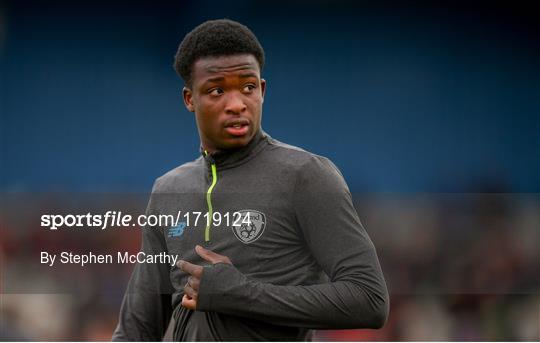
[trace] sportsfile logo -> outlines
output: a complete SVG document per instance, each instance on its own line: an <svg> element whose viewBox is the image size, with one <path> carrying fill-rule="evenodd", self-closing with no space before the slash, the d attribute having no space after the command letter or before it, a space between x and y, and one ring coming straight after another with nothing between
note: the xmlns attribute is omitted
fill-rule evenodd
<svg viewBox="0 0 540 343"><path fill-rule="evenodd" d="M233 226L250 225L250 217L246 215L246 211L240 212L215 212L211 213L199 211L179 211L175 214L143 215L134 216L126 214L121 211L108 211L104 214L91 214L93 213L60 215L54 214L45 214L41 216L41 226L53 230L57 230L61 228L98 228L104 230L110 227L170 227L170 233L171 237L180 236L186 227L196 227L199 225L211 225L217 227L222 226L226 227Z"/></svg>

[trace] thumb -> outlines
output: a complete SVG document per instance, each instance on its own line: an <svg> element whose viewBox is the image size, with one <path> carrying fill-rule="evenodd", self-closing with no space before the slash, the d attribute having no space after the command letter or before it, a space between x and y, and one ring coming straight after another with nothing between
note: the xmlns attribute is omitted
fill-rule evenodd
<svg viewBox="0 0 540 343"><path fill-rule="evenodd" d="M195 250L200 257L205 260L213 264L218 263L223 263L232 264L229 258L226 256L218 254L210 250L206 249L199 245L196 245Z"/></svg>

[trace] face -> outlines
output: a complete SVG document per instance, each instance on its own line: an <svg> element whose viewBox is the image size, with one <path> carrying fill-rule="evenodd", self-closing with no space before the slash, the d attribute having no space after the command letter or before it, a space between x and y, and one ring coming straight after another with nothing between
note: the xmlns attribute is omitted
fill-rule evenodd
<svg viewBox="0 0 540 343"><path fill-rule="evenodd" d="M247 145L260 129L263 99L265 91L265 80L260 78L260 69L257 61L253 55L247 54L229 56L201 58L194 63L192 70L192 83L191 88L184 87L183 92L184 102L188 110L195 113L196 120L203 148L209 152L238 148Z"/></svg>

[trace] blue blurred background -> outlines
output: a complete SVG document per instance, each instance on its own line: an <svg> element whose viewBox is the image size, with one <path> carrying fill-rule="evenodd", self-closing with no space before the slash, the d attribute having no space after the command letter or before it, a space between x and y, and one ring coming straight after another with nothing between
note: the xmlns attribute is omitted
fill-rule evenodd
<svg viewBox="0 0 540 343"><path fill-rule="evenodd" d="M269 81L263 116L263 128L275 138L331 158L343 172L353 192L457 192L476 191L539 192L540 188L540 58L538 6L529 3L505 4L435 3L294 1L279 2L145 1L85 1L7 1L1 5L1 159L0 190L5 192L32 191L148 191L156 177L178 165L198 157L198 138L193 117L184 107L180 95L183 84L172 68L173 57L183 36L203 20L226 17L243 22L253 30L266 50L267 64L262 75Z"/></svg>

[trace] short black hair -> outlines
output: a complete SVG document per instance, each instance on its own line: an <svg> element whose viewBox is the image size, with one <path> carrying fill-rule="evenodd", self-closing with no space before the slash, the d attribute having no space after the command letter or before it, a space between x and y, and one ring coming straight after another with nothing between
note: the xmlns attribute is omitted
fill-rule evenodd
<svg viewBox="0 0 540 343"><path fill-rule="evenodd" d="M175 56L174 64L174 68L178 74L184 81L187 87L191 86L192 78L192 69L193 65L199 58L213 56L211 57L227 56L239 54L252 54L258 62L261 72L264 65L265 58L263 49L257 38L249 28L235 21L227 19L205 21L186 35L181 43Z"/></svg>

